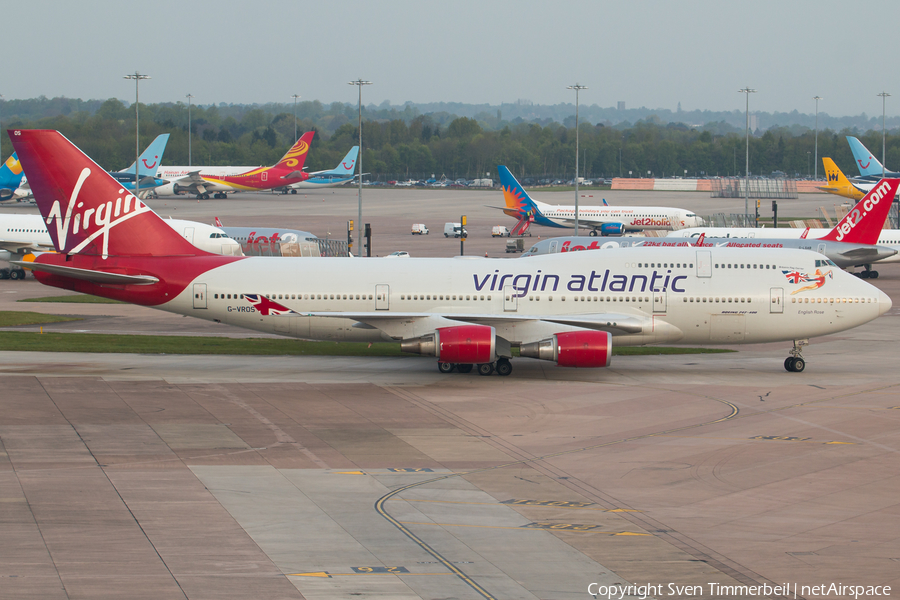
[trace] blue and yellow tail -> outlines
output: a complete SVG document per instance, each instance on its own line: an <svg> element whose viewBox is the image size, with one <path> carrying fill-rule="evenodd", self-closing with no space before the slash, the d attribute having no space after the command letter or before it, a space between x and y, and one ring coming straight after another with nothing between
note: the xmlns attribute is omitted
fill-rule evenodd
<svg viewBox="0 0 900 600"><path fill-rule="evenodd" d="M530 197L506 166L500 165L498 169L500 180L506 206L504 213L514 218L522 220L535 217L540 214L537 204Z"/></svg>
<svg viewBox="0 0 900 600"><path fill-rule="evenodd" d="M0 166L0 201L4 201L10 199L21 184L24 176L22 168L15 152Z"/></svg>

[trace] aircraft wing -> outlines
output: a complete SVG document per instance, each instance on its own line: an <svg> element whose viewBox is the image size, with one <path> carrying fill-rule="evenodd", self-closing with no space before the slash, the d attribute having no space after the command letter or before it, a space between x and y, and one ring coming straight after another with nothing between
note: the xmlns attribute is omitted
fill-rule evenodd
<svg viewBox="0 0 900 600"><path fill-rule="evenodd" d="M137 285L146 285L155 283L159 281L156 277L140 275L130 275L55 265L21 261L10 261L11 264L37 271L44 272L60 276L102 284Z"/></svg>
<svg viewBox="0 0 900 600"><path fill-rule="evenodd" d="M515 218L519 218L519 214L517 210L506 207L500 207L496 206L484 205L485 207L489 208L503 211L506 215Z"/></svg>
<svg viewBox="0 0 900 600"><path fill-rule="evenodd" d="M0 249L5 250L11 253L18 253L23 250L34 251L51 251L55 249L51 246L45 246L38 244L22 242L15 242L0 240Z"/></svg>

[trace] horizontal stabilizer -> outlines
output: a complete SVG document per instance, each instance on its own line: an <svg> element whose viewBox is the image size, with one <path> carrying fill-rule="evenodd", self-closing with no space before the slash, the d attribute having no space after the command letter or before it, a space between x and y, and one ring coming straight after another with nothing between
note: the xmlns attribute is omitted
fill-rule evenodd
<svg viewBox="0 0 900 600"><path fill-rule="evenodd" d="M23 261L10 261L11 264L37 271L49 273L55 275L102 284L137 285L146 285L153 284L159 281L156 277L139 275L135 276L85 269Z"/></svg>

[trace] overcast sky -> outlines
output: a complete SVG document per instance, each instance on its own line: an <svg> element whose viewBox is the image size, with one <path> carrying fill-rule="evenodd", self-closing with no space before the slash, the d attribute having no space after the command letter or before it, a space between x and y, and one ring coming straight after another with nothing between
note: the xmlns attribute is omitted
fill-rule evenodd
<svg viewBox="0 0 900 600"><path fill-rule="evenodd" d="M2 10L6 44L0 91L7 99L62 96L85 99L134 98L134 84L121 77L136 70L153 77L140 85L142 102L180 101L190 92L196 104L290 102L292 93L308 100L356 102L357 90L346 83L359 77L374 82L362 90L365 104L441 101L496 104L524 99L541 105L575 101L566 86L579 83L590 88L580 93L583 104L676 109L744 110L743 86L759 90L750 97L751 110L814 113L814 96L820 95L819 111L835 116L882 113L881 90L895 95L887 100L887 115L900 115L900 96L894 52L900 3L895 0L874 0L863 5L827 0L728 2L713 0L606 2L587 0L544 2L525 0L309 1L297 0L199 2L163 0L153 2L28 0L5 4Z"/></svg>

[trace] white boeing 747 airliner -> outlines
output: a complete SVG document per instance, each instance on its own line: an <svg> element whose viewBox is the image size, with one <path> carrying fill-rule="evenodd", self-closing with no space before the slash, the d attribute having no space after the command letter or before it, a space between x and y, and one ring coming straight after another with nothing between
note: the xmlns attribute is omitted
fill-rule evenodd
<svg viewBox="0 0 900 600"><path fill-rule="evenodd" d="M466 258L416 258L400 261L353 258L228 257L201 252L170 229L151 209L128 193L57 131L12 130L8 133L18 152L59 254L43 254L29 265L43 283L266 332L318 340L400 341L404 350L436 357L441 372L478 370L482 375L511 373L511 346L519 346L521 355L572 367L608 367L613 344L795 342L784 368L797 372L806 366L799 350L808 338L836 333L871 321L891 308L891 298L873 286L840 270L820 254L799 250L747 250L726 248L630 248L591 253L544 255L525 260Z"/></svg>

